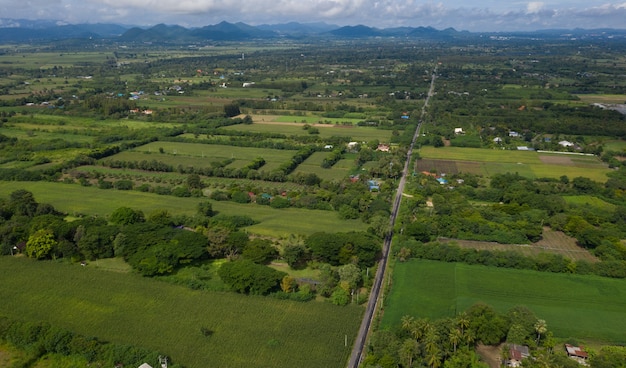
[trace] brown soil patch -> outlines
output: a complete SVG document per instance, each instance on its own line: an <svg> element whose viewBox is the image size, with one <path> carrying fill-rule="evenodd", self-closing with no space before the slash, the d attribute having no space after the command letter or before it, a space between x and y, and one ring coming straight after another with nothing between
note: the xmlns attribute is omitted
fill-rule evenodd
<svg viewBox="0 0 626 368"><path fill-rule="evenodd" d="M571 157L566 156L544 155L540 155L539 158L542 162L546 164L559 165L573 166L574 162L572 161Z"/></svg>
<svg viewBox="0 0 626 368"><path fill-rule="evenodd" d="M489 365L490 368L497 368L501 367L501 351L502 345L496 346L488 346L480 344L476 347L476 353L481 357L482 361Z"/></svg>
<svg viewBox="0 0 626 368"><path fill-rule="evenodd" d="M542 240L532 244L502 244L494 242L478 241L443 238L437 239L444 243L453 242L457 243L460 247L482 250L516 251L525 256L536 256L540 253L545 252L559 254L574 261L579 260L585 260L591 262L598 262L598 259L585 249L578 246L575 239L566 235L562 232L552 230L548 227L544 227L542 236Z"/></svg>
<svg viewBox="0 0 626 368"><path fill-rule="evenodd" d="M442 173L448 174L450 175L458 173L458 170L456 161L446 160L421 159L416 161L415 166L415 171L418 172L426 171L430 172L433 170L437 173L441 174Z"/></svg>

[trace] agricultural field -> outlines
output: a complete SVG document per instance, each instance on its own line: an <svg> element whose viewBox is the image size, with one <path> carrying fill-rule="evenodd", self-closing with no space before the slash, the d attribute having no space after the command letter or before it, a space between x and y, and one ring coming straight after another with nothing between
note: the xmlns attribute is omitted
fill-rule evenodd
<svg viewBox="0 0 626 368"><path fill-rule="evenodd" d="M529 244L502 244L495 242L490 242L478 241L455 239L439 238L438 241L444 243L453 243L463 248L468 248L480 250L505 251L513 251L525 256L536 257L543 253L550 253L559 254L573 261L584 260L591 262L596 262L599 260L587 250L577 245L576 239L568 236L562 232L552 230L548 227L544 227L542 235L542 239L537 242Z"/></svg>
<svg viewBox="0 0 626 368"><path fill-rule="evenodd" d="M68 184L44 182L3 182L0 186L0 197L8 197L11 192L20 189L25 189L33 193L37 201L41 203L49 203L59 210L72 215L90 215L107 216L120 207L129 207L140 210L147 214L157 210L167 209L172 215L181 214L192 215L197 212L197 204L207 198L182 198L135 191L104 190L93 187L84 187L74 184ZM228 201L212 201L213 209L218 213L229 215L246 214L260 223L245 228L249 233L278 238L293 234L309 235L315 232L330 232L363 231L367 230L368 225L359 220L345 220L339 219L336 212L330 211L301 209L297 208L276 209L266 206L251 204L240 204Z"/></svg>
<svg viewBox="0 0 626 368"><path fill-rule="evenodd" d="M422 147L419 152L422 159L416 161L415 168L417 172L434 170L439 173L454 174L464 172L488 177L495 174L514 173L530 178L558 178L565 175L571 178L581 176L600 182L605 182L610 171L607 165L594 156L567 155L528 151L510 151L468 148L447 147L442 148Z"/></svg>
<svg viewBox="0 0 626 368"><path fill-rule="evenodd" d="M175 167L179 165L196 167L200 168L209 167L215 162L221 162L227 160L235 160L226 167L243 167L261 156L267 163L259 169L268 172L277 168L282 164L289 161L296 151L290 150L277 150L257 148L187 143L161 141L147 144L128 151L121 152L108 158L112 160L129 161L155 160Z"/></svg>
<svg viewBox="0 0 626 368"><path fill-rule="evenodd" d="M0 297L3 301L3 314L11 318L46 322L88 336L97 336L101 339L139 346L164 352L173 361L189 368L220 367L343 367L348 356L360 322L362 308L352 306L338 307L329 303L284 301L266 297L246 296L230 293L200 292L127 273L104 271L90 266L84 267L51 261L37 262L21 257L1 257L0 264L2 269ZM202 326L214 332L207 338L201 332Z"/></svg>
<svg viewBox="0 0 626 368"><path fill-rule="evenodd" d="M392 134L392 130L384 130L371 127L359 127L355 125L334 125L334 123L323 123L327 118L304 116L282 116L260 115L252 115L254 123L249 125L237 125L222 127L219 129L226 130L265 133L271 133L284 134L288 136L295 135L306 135L307 133L303 128L305 124L310 124L319 129L319 137L328 138L333 136L344 137L350 137L353 141L365 142L377 139L382 142L389 142ZM334 119L338 121L344 119Z"/></svg>
<svg viewBox="0 0 626 368"><path fill-rule="evenodd" d="M505 312L514 306L521 305L528 307L540 318L545 319L549 329L559 338L575 337L580 340L620 344L625 344L626 313L622 306L626 293L626 283L620 280L591 276L564 274L555 274L524 270L518 270L421 260L412 260L395 264L391 291L385 299L384 313L382 321L383 326L397 325L403 315L432 318L451 317L477 303L487 303L500 312Z"/></svg>

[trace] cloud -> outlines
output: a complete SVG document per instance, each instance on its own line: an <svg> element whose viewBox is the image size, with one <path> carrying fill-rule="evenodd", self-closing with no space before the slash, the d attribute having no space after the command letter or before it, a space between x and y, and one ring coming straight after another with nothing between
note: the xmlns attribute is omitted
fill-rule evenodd
<svg viewBox="0 0 626 368"><path fill-rule="evenodd" d="M323 21L340 25L351 25L362 24L379 27L414 26L432 26L436 28L454 27L459 30L490 31L531 30L545 28L597 28L601 27L626 28L626 1L614 2L603 0L579 0L525 1L505 2L494 0L294 0L76 0L0 0L4 4L2 17L31 19L36 18L52 19L73 23L112 22L131 25L178 24L189 27L215 24L223 20L231 22L245 22L253 25L265 23L273 24L294 21L305 23Z"/></svg>
<svg viewBox="0 0 626 368"><path fill-rule="evenodd" d="M529 2L527 6L527 13L531 13L530 14L534 13L538 13L544 7L544 3L542 2Z"/></svg>

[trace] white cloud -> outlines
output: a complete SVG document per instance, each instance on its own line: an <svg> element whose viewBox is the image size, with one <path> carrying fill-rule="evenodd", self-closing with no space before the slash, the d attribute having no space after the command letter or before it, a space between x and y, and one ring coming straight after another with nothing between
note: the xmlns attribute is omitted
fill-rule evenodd
<svg viewBox="0 0 626 368"><path fill-rule="evenodd" d="M224 21L254 24L268 23L272 24L292 21L305 22L323 21L340 25L351 25L362 24L379 27L414 26L432 26L438 28L454 27L459 30L490 31L530 30L544 28L596 28L601 27L626 28L626 1L614 2L603 0L580 0L522 1L504 2L496 0L291 0L63 0L0 0L3 11L1 16L5 18L51 19L74 23L83 22L112 22L131 25L178 24L185 26L202 26Z"/></svg>
<svg viewBox="0 0 626 368"><path fill-rule="evenodd" d="M529 14L535 13L537 13L544 8L544 3L542 2L529 2L527 5L527 13L531 13Z"/></svg>

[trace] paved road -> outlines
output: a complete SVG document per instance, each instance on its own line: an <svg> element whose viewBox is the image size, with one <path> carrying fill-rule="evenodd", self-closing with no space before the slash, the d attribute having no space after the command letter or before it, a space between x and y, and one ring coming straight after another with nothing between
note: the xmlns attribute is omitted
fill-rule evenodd
<svg viewBox="0 0 626 368"><path fill-rule="evenodd" d="M349 368L358 368L364 356L363 352L369 330L379 303L380 294L391 246L391 242L393 235L393 229L399 209L403 191L408 176L412 153L416 140L419 136L424 116L430 100L434 92L434 88L436 76L436 66L431 76L431 84L423 107L421 113L419 122L408 150L404 166L394 199L390 219L390 231L384 240L382 254L372 287L367 307L355 342L352 350L350 359L347 366Z"/></svg>

